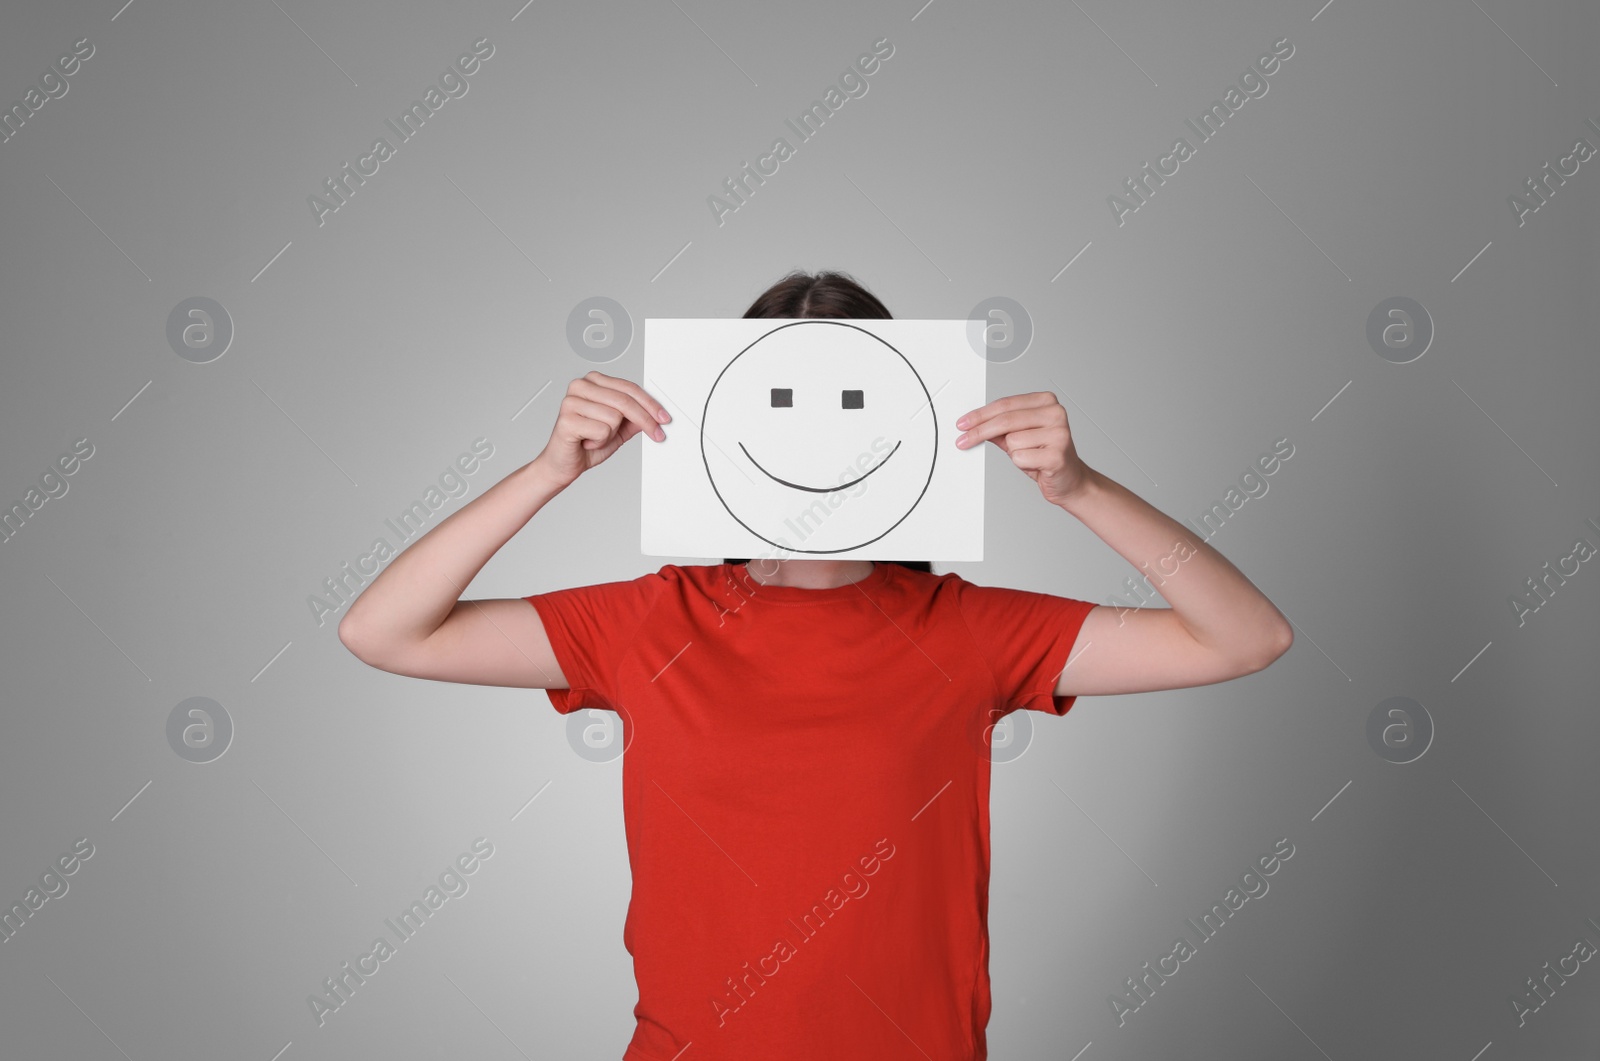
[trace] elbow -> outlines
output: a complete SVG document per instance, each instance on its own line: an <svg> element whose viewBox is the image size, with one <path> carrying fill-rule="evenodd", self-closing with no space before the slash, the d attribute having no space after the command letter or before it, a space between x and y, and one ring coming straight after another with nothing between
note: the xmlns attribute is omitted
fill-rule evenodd
<svg viewBox="0 0 1600 1061"><path fill-rule="evenodd" d="M1293 627L1285 623L1266 641L1266 647L1256 658L1256 662L1251 672L1262 670L1282 656L1291 648L1294 641Z"/></svg>
<svg viewBox="0 0 1600 1061"><path fill-rule="evenodd" d="M358 628L352 621L352 614L347 612L338 624L337 633L341 644L362 662L371 663L371 655L370 648L364 640Z"/></svg>
<svg viewBox="0 0 1600 1061"><path fill-rule="evenodd" d="M1235 657L1236 678L1264 670L1288 651L1293 642L1293 632L1291 627L1284 625L1269 635L1255 641L1252 649Z"/></svg>

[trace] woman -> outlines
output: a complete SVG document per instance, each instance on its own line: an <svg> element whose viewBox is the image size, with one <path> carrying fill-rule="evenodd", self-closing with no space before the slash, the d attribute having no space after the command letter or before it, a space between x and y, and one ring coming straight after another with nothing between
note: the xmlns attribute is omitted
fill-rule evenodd
<svg viewBox="0 0 1600 1061"><path fill-rule="evenodd" d="M671 415L636 383L593 371L571 383L542 453L418 539L379 574L343 617L339 637L364 662L386 671L436 680L544 689L556 710L611 709L622 716L625 831L634 886L624 931L639 990L635 1029L623 1061L923 1058L980 1061L987 1056L990 729L1016 708L1064 714L1078 697L1187 687L1229 680L1264 668L1292 644L1290 624L1234 566L1185 528L1078 458L1064 409L1050 391L1002 397L956 419L960 448L992 441L1041 491L1154 581L1172 608L1119 609L1037 592L980 586L917 564L815 558L665 567L634 579L508 599L458 600L485 562L554 496L640 433L660 443ZM888 319L884 305L846 275L792 273L757 299L745 317Z"/></svg>

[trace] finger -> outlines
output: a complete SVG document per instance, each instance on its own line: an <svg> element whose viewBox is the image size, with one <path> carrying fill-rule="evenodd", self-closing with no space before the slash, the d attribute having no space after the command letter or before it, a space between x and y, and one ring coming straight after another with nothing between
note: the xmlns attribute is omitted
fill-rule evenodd
<svg viewBox="0 0 1600 1061"><path fill-rule="evenodd" d="M1009 453L1032 448L1045 448L1065 451L1065 436L1057 427L1041 427L1008 432L993 440Z"/></svg>
<svg viewBox="0 0 1600 1061"><path fill-rule="evenodd" d="M618 418L614 426L620 428L624 422L635 424L635 431L630 431L623 435L624 441L638 430L645 430L658 441L665 439L659 425L652 416L639 402L626 392L585 377L574 381L573 390L595 404L614 410ZM593 371L589 376L598 376L602 379L611 379Z"/></svg>
<svg viewBox="0 0 1600 1061"><path fill-rule="evenodd" d="M623 441L620 435L614 435L607 441L586 441L585 446L597 461L606 459L620 447Z"/></svg>
<svg viewBox="0 0 1600 1061"><path fill-rule="evenodd" d="M628 420L623 422L620 429L616 434L619 444L625 442L636 434L644 430L639 424L632 420ZM651 425L652 430L660 430L656 425Z"/></svg>
<svg viewBox="0 0 1600 1061"><path fill-rule="evenodd" d="M607 376L599 371L590 371L584 378L606 387L624 392L634 398L650 412L652 418L656 419L663 424L672 421L672 413L646 390L631 379L625 379L620 376Z"/></svg>
<svg viewBox="0 0 1600 1061"><path fill-rule="evenodd" d="M998 414L1017 409L1049 404L1056 401L1054 393L1049 391L1041 391L1002 397L968 412L957 420L957 427L969 428Z"/></svg>
<svg viewBox="0 0 1600 1061"><path fill-rule="evenodd" d="M611 406L569 393L563 400L559 423L577 438L605 443L616 432L623 421L622 413Z"/></svg>
<svg viewBox="0 0 1600 1061"><path fill-rule="evenodd" d="M1027 471L1051 470L1060 465L1059 453L1050 446L1021 448L1013 447L1008 455L1017 468Z"/></svg>
<svg viewBox="0 0 1600 1061"><path fill-rule="evenodd" d="M962 448L969 448L979 442L1020 430L1064 425L1065 421L1064 411L1057 403L1050 406L1033 406L1000 413L980 422L968 429L963 436L958 436L957 445Z"/></svg>
<svg viewBox="0 0 1600 1061"><path fill-rule="evenodd" d="M1043 391L1009 396L999 399L982 408L987 411L981 416L974 416L973 421L982 422L1013 414L1041 410L1051 410L1060 409L1063 420L1065 412L1057 401L1053 392ZM969 428L977 423L969 423Z"/></svg>
<svg viewBox="0 0 1600 1061"><path fill-rule="evenodd" d="M592 371L585 376L584 380L594 385L596 391L589 396L613 405L660 442L664 437L664 433L660 432L659 424L671 419L664 407L639 386L631 381Z"/></svg>
<svg viewBox="0 0 1600 1061"><path fill-rule="evenodd" d="M613 377L606 377L610 384L622 388L635 398L649 413L652 418L661 423L671 422L671 415L662 403L658 401L639 385L630 380Z"/></svg>
<svg viewBox="0 0 1600 1061"><path fill-rule="evenodd" d="M623 421L620 430L613 431L607 430L604 437L596 438L585 438L582 445L586 449L600 449L612 444L619 446L641 430L638 425L631 421Z"/></svg>

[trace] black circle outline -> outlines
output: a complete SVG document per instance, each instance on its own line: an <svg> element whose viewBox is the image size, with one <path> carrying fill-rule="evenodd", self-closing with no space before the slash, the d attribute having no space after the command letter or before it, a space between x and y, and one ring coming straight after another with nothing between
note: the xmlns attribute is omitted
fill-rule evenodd
<svg viewBox="0 0 1600 1061"><path fill-rule="evenodd" d="M861 548L879 540L897 527L915 510L925 495L936 468L939 453L937 419L933 412L933 399L920 375L906 356L890 343L867 329L840 321L812 318L807 318L774 328L758 337L732 358L719 373L707 393L706 403L702 410L700 434L700 450L708 481L721 504L730 517L752 534L776 548L793 553L830 554ZM904 361L926 396L933 424L934 437L933 456L927 481L907 512L877 536L851 546L831 550L790 548L773 541L751 527L734 514L717 488L705 454L705 430L711 398L722 377L735 362L759 342L787 328L806 324L825 324L852 328L880 342Z"/></svg>

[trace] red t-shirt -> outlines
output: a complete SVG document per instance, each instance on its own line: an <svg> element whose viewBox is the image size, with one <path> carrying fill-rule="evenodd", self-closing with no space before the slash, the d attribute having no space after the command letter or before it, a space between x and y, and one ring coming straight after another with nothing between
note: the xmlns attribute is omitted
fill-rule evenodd
<svg viewBox="0 0 1600 1061"><path fill-rule="evenodd" d="M741 565L665 566L640 578L530 595L570 688L545 690L556 710L610 709L622 716L624 825L633 883L624 932L638 987L637 1024L623 1061L899 1061L984 1061L991 1004L988 965L990 727L1017 707L1064 714L1076 699L1052 694L1091 602L969 583L953 573L935 576L880 562L863 581L826 590L760 585Z"/></svg>

